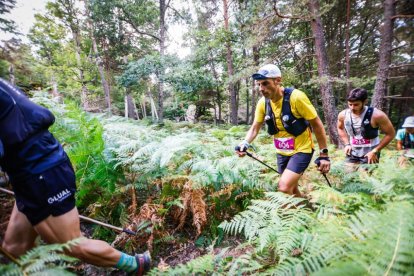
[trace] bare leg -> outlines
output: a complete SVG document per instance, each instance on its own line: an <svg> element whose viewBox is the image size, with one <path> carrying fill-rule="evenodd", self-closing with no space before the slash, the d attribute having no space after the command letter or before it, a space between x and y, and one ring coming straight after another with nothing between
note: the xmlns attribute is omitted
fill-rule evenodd
<svg viewBox="0 0 414 276"><path fill-rule="evenodd" d="M48 243L64 243L73 239L82 237L80 230L79 214L76 207L69 212L57 217L50 216L35 226L33 227L39 235ZM72 247L68 254L80 259L85 262L99 266L115 266L120 258L122 253L112 247L107 243L103 241L83 238L78 245Z"/></svg>
<svg viewBox="0 0 414 276"><path fill-rule="evenodd" d="M280 178L278 186L279 187L279 191L283 192L287 194L294 195L297 197L301 197L301 194L298 188L298 182L302 174L299 174L292 171L288 169L285 169Z"/></svg>
<svg viewBox="0 0 414 276"><path fill-rule="evenodd" d="M34 242L37 236L37 234L30 223L25 215L18 210L16 204L14 205L5 235L2 247L8 252L14 256L18 257L22 255L27 251L34 247Z"/></svg>

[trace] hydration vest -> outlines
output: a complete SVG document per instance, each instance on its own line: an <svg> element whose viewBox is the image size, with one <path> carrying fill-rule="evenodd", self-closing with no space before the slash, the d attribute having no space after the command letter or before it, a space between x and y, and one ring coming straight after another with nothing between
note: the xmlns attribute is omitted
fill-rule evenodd
<svg viewBox="0 0 414 276"><path fill-rule="evenodd" d="M407 132L405 132L405 134L403 142L403 148L406 149L414 149L414 141L411 141L410 136L411 135Z"/></svg>
<svg viewBox="0 0 414 276"><path fill-rule="evenodd" d="M368 109L365 114L361 124L361 134L363 138L368 139L372 139L376 138L379 134L379 128L373 128L371 124L371 118L374 111L374 108L372 107L368 107Z"/></svg>
<svg viewBox="0 0 414 276"><path fill-rule="evenodd" d="M32 135L48 129L54 122L55 118L53 114L47 109L30 101L24 94L24 93L4 80L0 78L0 140L3 142L5 150L10 147L14 147L23 143Z"/></svg>
<svg viewBox="0 0 414 276"><path fill-rule="evenodd" d="M281 117L280 118L282 122L283 126L287 132L295 136L299 136L301 134L309 127L309 123L303 118L297 119L293 114L291 108L290 101L290 97L294 89L295 88L284 88L284 93L283 97ZM270 135L278 134L279 130L276 124L276 119L272 110L270 100L266 98L265 101L266 110L265 121L267 125L267 130Z"/></svg>

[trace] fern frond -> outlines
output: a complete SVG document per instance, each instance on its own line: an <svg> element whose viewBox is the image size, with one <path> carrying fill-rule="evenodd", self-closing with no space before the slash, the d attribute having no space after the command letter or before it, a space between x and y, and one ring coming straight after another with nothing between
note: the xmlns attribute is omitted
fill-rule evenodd
<svg viewBox="0 0 414 276"><path fill-rule="evenodd" d="M161 271L157 269L154 269L149 272L148 275L201 275L205 275L213 273L215 268L215 255L208 254L201 257L196 258L185 264L179 265L166 271Z"/></svg>

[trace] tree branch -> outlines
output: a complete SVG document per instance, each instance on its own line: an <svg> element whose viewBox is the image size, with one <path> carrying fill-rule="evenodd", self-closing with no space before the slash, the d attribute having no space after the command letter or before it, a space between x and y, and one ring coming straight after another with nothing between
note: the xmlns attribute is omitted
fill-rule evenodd
<svg viewBox="0 0 414 276"><path fill-rule="evenodd" d="M405 64L394 64L396 65L391 64L390 67L391 68L395 68L409 66L414 66L414 63L409 63Z"/></svg>
<svg viewBox="0 0 414 276"><path fill-rule="evenodd" d="M277 0L274 0L273 9L276 15L281 18L292 19L296 19L309 20L309 18L301 16L292 16L284 15L280 14L276 6L277 2Z"/></svg>
<svg viewBox="0 0 414 276"><path fill-rule="evenodd" d="M402 18L414 18L414 15L395 15L391 17L391 19Z"/></svg>
<svg viewBox="0 0 414 276"><path fill-rule="evenodd" d="M169 8L175 12L173 13L175 13L183 20L185 20L184 16L182 16L180 12L173 7L169 5L170 1L168 1L168 3L166 7L167 8Z"/></svg>
<svg viewBox="0 0 414 276"><path fill-rule="evenodd" d="M125 10L124 7L120 7L122 11L126 16L121 17L121 20L123 20L127 23L139 34L148 36L153 38L160 42L161 40L158 36L139 30L137 26L135 26L134 22L130 19L131 16L128 11Z"/></svg>

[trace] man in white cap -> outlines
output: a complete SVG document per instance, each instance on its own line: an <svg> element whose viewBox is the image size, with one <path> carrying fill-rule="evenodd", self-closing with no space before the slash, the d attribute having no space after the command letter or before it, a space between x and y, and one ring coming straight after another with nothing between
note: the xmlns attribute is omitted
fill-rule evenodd
<svg viewBox="0 0 414 276"><path fill-rule="evenodd" d="M300 198L301 194L298 188L298 181L310 163L314 150L314 146L312 138L311 126L319 146L318 169L321 173L328 173L330 169L330 162L328 154L326 134L322 123L314 107L311 103L306 94L297 89L284 87L282 85L281 71L276 65L268 64L260 68L258 72L252 75L263 96L257 103L254 122L243 140L237 148L236 152L241 158L245 155L248 148L259 132L263 124L266 123L268 132L274 139L274 144L276 149L278 170L281 175L278 185L278 190L287 194L294 195Z"/></svg>
<svg viewBox="0 0 414 276"><path fill-rule="evenodd" d="M406 160L404 157L413 158L414 158L414 116L410 116L405 119L403 126L402 124L402 129L398 130L395 139L396 137L397 143L397 149L400 150L404 150L404 155L398 160L401 165L405 164Z"/></svg>

